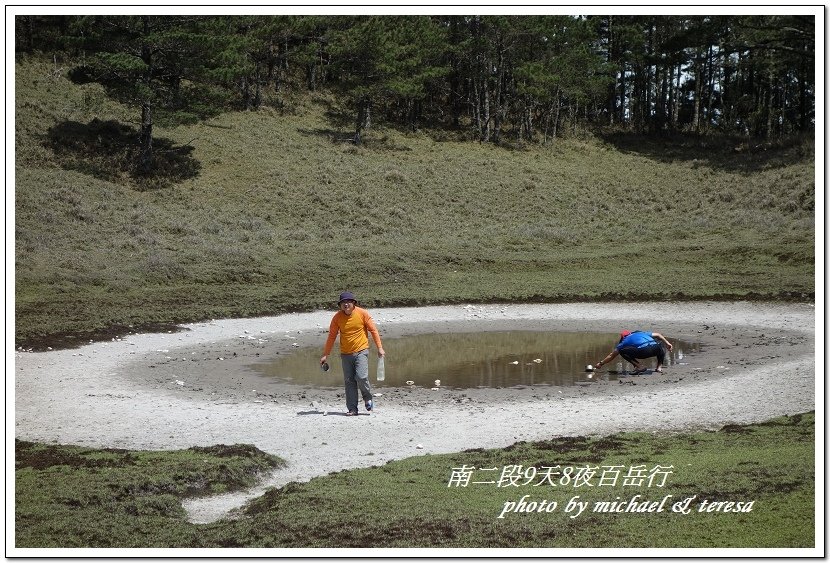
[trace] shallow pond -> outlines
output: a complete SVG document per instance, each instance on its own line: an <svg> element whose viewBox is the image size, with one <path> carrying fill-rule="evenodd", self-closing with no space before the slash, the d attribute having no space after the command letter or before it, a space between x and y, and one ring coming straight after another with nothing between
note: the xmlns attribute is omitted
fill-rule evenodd
<svg viewBox="0 0 830 563"><path fill-rule="evenodd" d="M612 379L625 374L630 365L618 358L598 372L586 372L586 366L604 357L620 339L617 333L504 331L496 332L430 334L384 339L386 379L380 383L376 381L377 354L373 344L370 350L370 381L374 387L441 387L458 389L481 388L501 388L540 385L566 386L591 382L597 378ZM252 366L257 372L284 382L321 388L342 387L342 370L336 344L329 360L332 369L324 373L319 366L321 347L300 349L292 353L278 356L274 360ZM696 344L670 339L674 348L666 357L666 366L682 362L683 357L700 349ZM652 369L656 361L652 357L642 364Z"/></svg>

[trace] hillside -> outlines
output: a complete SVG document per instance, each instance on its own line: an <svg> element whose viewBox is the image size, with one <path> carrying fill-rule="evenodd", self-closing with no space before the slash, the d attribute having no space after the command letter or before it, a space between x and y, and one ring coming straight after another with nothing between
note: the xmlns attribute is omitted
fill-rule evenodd
<svg viewBox="0 0 830 563"><path fill-rule="evenodd" d="M812 144L761 147L720 139L676 138L658 140L623 136L571 136L547 146L494 146L462 141L456 132L371 129L362 147L339 141L349 128L338 125L336 108L327 97L285 104L283 109L227 114L194 125L155 129L155 145L170 174L169 181L141 185L121 170L123 155L139 113L108 100L98 85L75 85L51 62L20 58L16 68L15 249L16 345L53 346L62 334L85 339L151 325L221 317L252 316L330 306L340 289L352 289L369 306L457 302L741 298L811 300L815 291L814 149Z"/></svg>

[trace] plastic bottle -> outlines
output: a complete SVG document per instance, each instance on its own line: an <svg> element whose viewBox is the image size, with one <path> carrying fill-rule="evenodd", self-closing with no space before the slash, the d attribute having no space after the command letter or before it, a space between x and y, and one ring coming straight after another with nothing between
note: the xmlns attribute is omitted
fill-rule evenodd
<svg viewBox="0 0 830 563"><path fill-rule="evenodd" d="M384 357L379 357L377 367L376 373L376 377L377 381L385 381L385 366Z"/></svg>

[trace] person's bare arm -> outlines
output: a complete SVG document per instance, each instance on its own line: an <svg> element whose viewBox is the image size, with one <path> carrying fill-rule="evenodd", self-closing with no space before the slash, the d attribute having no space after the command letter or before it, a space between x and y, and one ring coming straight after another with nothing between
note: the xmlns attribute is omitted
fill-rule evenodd
<svg viewBox="0 0 830 563"><path fill-rule="evenodd" d="M652 332L652 337L663 342L668 350L671 351L673 347L671 343L661 334L656 332Z"/></svg>
<svg viewBox="0 0 830 563"><path fill-rule="evenodd" d="M607 356L595 364L595 368L599 368L611 361L620 354L615 347Z"/></svg>

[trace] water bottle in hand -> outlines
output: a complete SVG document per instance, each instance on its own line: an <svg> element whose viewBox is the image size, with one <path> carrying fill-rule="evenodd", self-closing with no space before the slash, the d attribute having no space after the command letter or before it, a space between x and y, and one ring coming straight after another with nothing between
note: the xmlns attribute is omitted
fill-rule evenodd
<svg viewBox="0 0 830 563"><path fill-rule="evenodd" d="M378 362L376 373L376 377L377 381L385 381L385 366L384 357L379 357Z"/></svg>

